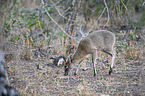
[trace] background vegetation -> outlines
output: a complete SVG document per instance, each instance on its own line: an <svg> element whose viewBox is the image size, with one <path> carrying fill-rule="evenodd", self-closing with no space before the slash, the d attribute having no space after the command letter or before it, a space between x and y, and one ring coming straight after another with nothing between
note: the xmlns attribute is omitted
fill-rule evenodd
<svg viewBox="0 0 145 96"><path fill-rule="evenodd" d="M145 4L144 0L1 0L0 4L1 6L0 13L1 18L0 22L1 26L0 27L1 37L0 41L2 50L5 55L5 59L6 65L9 75L10 83L19 91L21 95L48 95L62 95L66 94L77 95L90 95L88 94L97 95L105 94L114 95L136 95L134 94L141 95L145 94L142 84L145 78L144 73L145 66L144 62L145 52L144 48L145 28ZM55 66L50 62L52 62L49 58L50 56L59 55L63 55L67 58L71 54L73 54L76 49L80 39L85 36L89 33L101 29L106 29L112 31L116 36L116 41L115 48L117 55L114 75L112 77L106 76L107 72L103 73L103 70L107 70L108 66L103 64L107 62L107 57L110 62L110 57L100 52L98 54L99 59L97 67L102 73L96 77L89 77L86 75L92 73L91 68L90 71L85 72L81 71L79 75L75 77L71 76L63 77L63 68L59 68ZM88 59L88 61L84 62L82 66L91 66ZM137 88L133 91L132 86ZM125 85L129 86L125 90ZM92 84L88 85L90 81ZM127 76L130 74L130 77ZM70 84L74 83L74 85ZM118 77L119 79L115 78ZM75 79L76 81L72 80Z"/></svg>

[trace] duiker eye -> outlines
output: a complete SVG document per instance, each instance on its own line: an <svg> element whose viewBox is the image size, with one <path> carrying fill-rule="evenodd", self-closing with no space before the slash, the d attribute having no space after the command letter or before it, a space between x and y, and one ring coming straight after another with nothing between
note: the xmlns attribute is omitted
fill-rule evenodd
<svg viewBox="0 0 145 96"><path fill-rule="evenodd" d="M68 67L67 65L64 66L66 70Z"/></svg>

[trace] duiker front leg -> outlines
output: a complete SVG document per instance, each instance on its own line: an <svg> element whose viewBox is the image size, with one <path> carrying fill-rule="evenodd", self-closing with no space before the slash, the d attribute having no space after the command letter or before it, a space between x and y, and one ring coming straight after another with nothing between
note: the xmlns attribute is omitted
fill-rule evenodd
<svg viewBox="0 0 145 96"><path fill-rule="evenodd" d="M81 63L84 59L80 61L79 64L79 65L75 71L74 75L76 75L79 70L79 69L81 65Z"/></svg>
<svg viewBox="0 0 145 96"><path fill-rule="evenodd" d="M68 75L68 74L70 70L69 66L67 65L64 66L65 73L64 74L65 76Z"/></svg>

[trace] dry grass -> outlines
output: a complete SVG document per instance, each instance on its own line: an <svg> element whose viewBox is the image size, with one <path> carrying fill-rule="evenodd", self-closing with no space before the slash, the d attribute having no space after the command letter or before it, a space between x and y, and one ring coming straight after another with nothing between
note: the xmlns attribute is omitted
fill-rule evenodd
<svg viewBox="0 0 145 96"><path fill-rule="evenodd" d="M116 63L114 66L114 72L110 77L108 74L109 66L111 58L102 52L98 52L98 57L96 66L97 68L97 76L93 78L93 68L91 64L91 60L87 59L84 61L76 77L73 74L74 70L71 71L69 76L64 76L63 67L58 67L52 64L52 60L49 59L49 56L54 55L66 55L65 51L66 52L68 44L68 38L64 39L64 35L49 19L44 16L43 19L45 19L44 24L46 26L40 26L42 27L47 27L42 29L37 24L31 27L31 30L28 28L27 22L28 17L31 17L30 13L37 13L37 11L32 9L38 8L36 3L32 2L20 2L19 6L24 6L31 9L28 11L33 11L28 14L22 11L22 14L21 14L21 10L23 10L23 7L19 10L19 15L25 15L25 19L15 17L15 15L11 20L10 17L7 21L10 26L11 31L7 29L9 33L8 37L6 38L4 43L5 45L5 53L11 57L6 58L6 65L8 73L9 79L9 83L16 88L19 92L20 96L110 96L144 96L145 94L144 88L145 82L145 66L143 53L144 49L143 37L140 41L136 41L134 37L133 40L129 38L129 34L133 37L135 35L126 32L122 33L121 31L118 33L114 32L117 37L115 46L116 54L117 52L116 59ZM22 23L27 25L21 28L21 27L18 21L12 25L12 19L20 20ZM79 32L80 32L80 28L76 28L77 33L78 35L77 39L79 40L81 36ZM91 20L88 26L91 27L95 21ZM79 18L83 19L80 25L85 25L84 19L80 16ZM97 23L94 27L94 29L101 29ZM77 40L75 41L70 41L76 46L78 42ZM34 21L40 16L33 18L29 21ZM65 28L66 24L62 24L63 28ZM131 32L135 33L135 29ZM6 19L10 16L3 18ZM32 4L35 6L30 6ZM82 69L87 69L85 71ZM66 42L64 45L64 41Z"/></svg>
<svg viewBox="0 0 145 96"><path fill-rule="evenodd" d="M74 95L81 96L95 96L108 95L121 96L119 95L128 96L141 96L145 95L144 86L143 87L145 76L145 65L142 58L143 47L140 42L130 41L129 41L127 45L126 41L119 41L119 39L117 39L116 45L120 45L120 42L124 42L122 47L120 47L116 46L117 55L116 58L116 63L114 68L114 72L110 77L108 74L109 67L109 63L111 58L101 52L98 53L98 56L99 60L98 60L96 65L97 69L97 76L93 78L93 69L89 59L83 62L81 69L79 71L77 76L73 76L73 74L74 70L71 71L69 76L64 76L63 73L64 75L63 67L59 68L59 67L53 65L51 60L47 58L40 58L29 60L30 61L18 59L19 60L13 60L7 63L10 83L13 86L19 91L20 95L21 96L29 96L27 95L34 96L41 96L39 95L45 96L60 95L69 96L67 95L74 96ZM88 68L88 70L84 71L82 69L84 68ZM57 50L57 46L55 46L54 49L56 48Z"/></svg>
<svg viewBox="0 0 145 96"><path fill-rule="evenodd" d="M52 61L47 59L43 59L39 60L35 59L37 60L29 61L20 61L16 63L13 62L9 62L10 66L9 69L11 72L9 71L9 78L11 85L15 87L20 93L20 95L24 96L33 95L37 96L44 95L42 96L59 95L78 95L93 96L105 94L120 96L121 95L141 95L145 94L142 83L143 83L144 75L144 71L140 70L144 68L140 63L136 64L133 63L135 62L127 62L124 64L116 64L114 69L114 73L110 76L106 73L108 73L108 69L104 69L101 65L101 63L97 65L97 69L98 75L95 77L93 77L93 72L92 68L91 68L86 71L84 71L80 70L77 76L73 76L73 71L71 72L69 76L63 76L63 68L57 68L57 67L47 63ZM41 69L37 69L37 64L39 64L40 68Z"/></svg>

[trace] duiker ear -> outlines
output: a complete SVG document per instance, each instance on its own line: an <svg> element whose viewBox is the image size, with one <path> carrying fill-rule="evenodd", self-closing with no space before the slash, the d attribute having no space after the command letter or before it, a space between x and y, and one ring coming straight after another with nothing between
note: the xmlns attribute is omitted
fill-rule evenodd
<svg viewBox="0 0 145 96"><path fill-rule="evenodd" d="M67 59L68 63L72 63L72 60L73 56L71 55L69 55L68 60Z"/></svg>
<svg viewBox="0 0 145 96"><path fill-rule="evenodd" d="M66 62L66 60L65 56L63 56L61 57L65 60L63 61Z"/></svg>
<svg viewBox="0 0 145 96"><path fill-rule="evenodd" d="M69 63L73 62L71 60L71 58L68 58Z"/></svg>

